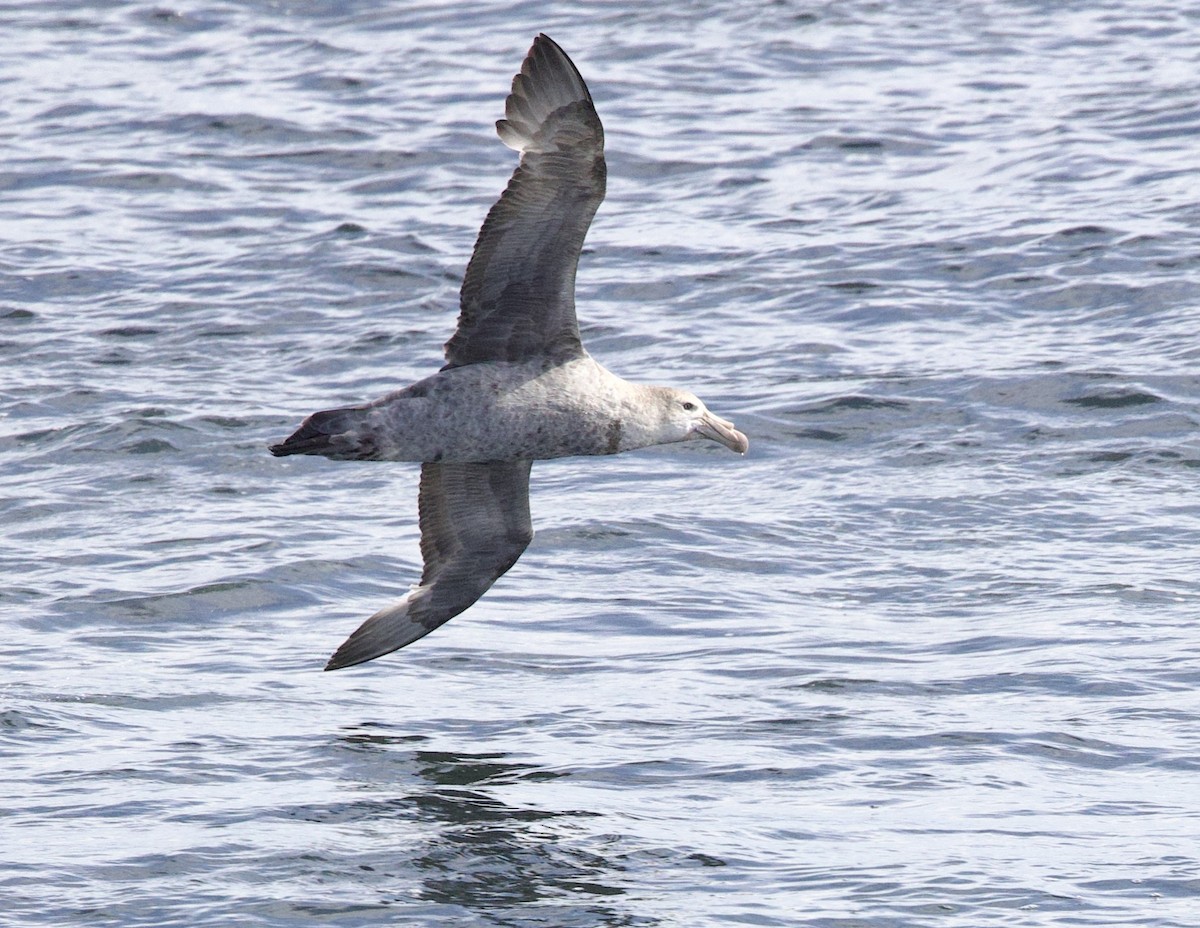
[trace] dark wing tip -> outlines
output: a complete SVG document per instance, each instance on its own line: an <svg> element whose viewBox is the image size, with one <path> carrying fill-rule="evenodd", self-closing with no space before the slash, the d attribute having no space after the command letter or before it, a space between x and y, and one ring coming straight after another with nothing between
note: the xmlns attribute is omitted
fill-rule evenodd
<svg viewBox="0 0 1200 928"><path fill-rule="evenodd" d="M505 107L505 118L496 123L497 133L507 146L517 151L542 150L541 145L549 145L554 126L553 114L573 104L586 104L591 110L592 100L586 84L577 68L559 45L543 34L539 34L535 39L514 79Z"/></svg>
<svg viewBox="0 0 1200 928"><path fill-rule="evenodd" d="M420 610L422 601L428 597L428 589L417 588L411 591L400 601L379 611L364 622L338 648L324 667L326 671L340 669L364 663L404 647L424 636L452 616L439 617L427 624L412 614L414 609Z"/></svg>
<svg viewBox="0 0 1200 928"><path fill-rule="evenodd" d="M373 658L365 656L357 656L347 652L347 642L340 647L329 659L323 669L325 671L331 671L353 666L367 661Z"/></svg>

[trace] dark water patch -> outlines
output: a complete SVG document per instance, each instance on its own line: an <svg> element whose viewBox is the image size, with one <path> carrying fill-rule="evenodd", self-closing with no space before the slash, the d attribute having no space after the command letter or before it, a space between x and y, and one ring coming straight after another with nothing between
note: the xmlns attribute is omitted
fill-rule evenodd
<svg viewBox="0 0 1200 928"><path fill-rule="evenodd" d="M139 171L96 172L82 180L85 186L94 189L109 188L128 191L184 191L216 195L227 192L227 188L222 185L210 182L200 181L173 172L143 170Z"/></svg>
<svg viewBox="0 0 1200 928"><path fill-rule="evenodd" d="M130 454L138 455L151 454L158 454L168 452L176 452L180 450L167 441L160 439L142 439L123 446L122 450Z"/></svg>
<svg viewBox="0 0 1200 928"><path fill-rule="evenodd" d="M148 338L158 335L162 330L158 328L149 326L133 324L100 330L97 334L102 337L125 339L131 339Z"/></svg>
<svg viewBox="0 0 1200 928"><path fill-rule="evenodd" d="M1195 899L1200 893L1200 878L1190 872L1192 863L1185 858L1176 857L1159 861L1150 858L1143 858L1134 865L1134 869L1140 870L1144 865L1160 863L1179 868L1180 872L1174 877L1156 878L1132 877L1117 879L1082 881L1076 884L1082 890L1133 898L1148 906L1153 906L1156 899L1165 897L1170 898ZM1165 924L1183 924L1169 922ZM1152 925L1157 922L1146 922Z"/></svg>
<svg viewBox="0 0 1200 928"><path fill-rule="evenodd" d="M551 779L568 775L563 772L553 772L540 769L533 765L508 761L507 756L501 753L482 755L466 755L446 752L418 751L413 758L421 777L440 786L473 786L483 784L498 784L530 779L537 781Z"/></svg>
<svg viewBox="0 0 1200 928"><path fill-rule="evenodd" d="M272 584L251 580L242 580L201 584L179 592L98 598L92 605L95 615L104 617L106 621L144 625L183 623L193 628L199 625L220 625L235 616L280 605L284 602L271 589ZM120 641L115 641L112 646L120 647Z"/></svg>
<svg viewBox="0 0 1200 928"><path fill-rule="evenodd" d="M1130 766L1152 766L1160 752L1137 748L1129 744L1120 744L1057 732L1045 732L1022 737L1013 747L1014 754L1031 755L1054 762L1071 766L1109 770Z"/></svg>
<svg viewBox="0 0 1200 928"><path fill-rule="evenodd" d="M838 147L848 151L868 150L872 151L884 149L884 142L873 139L855 138L853 139L846 139L838 142Z"/></svg>
<svg viewBox="0 0 1200 928"><path fill-rule="evenodd" d="M877 139L844 136L834 134L830 135L819 135L800 146L801 150L818 151L834 149L848 151L878 151L884 148L884 143Z"/></svg>
<svg viewBox="0 0 1200 928"><path fill-rule="evenodd" d="M1096 697L1129 698L1153 692L1156 688L1141 680L1123 680L1116 677L1102 678L1077 672L1056 671L1013 671L937 682L934 686L942 693L983 694L1011 693L1032 694L1041 693L1060 696L1086 695Z"/></svg>
<svg viewBox="0 0 1200 928"><path fill-rule="evenodd" d="M1064 403L1082 408L1117 409L1152 404L1162 402L1162 398L1153 394L1133 390L1128 391L1064 398Z"/></svg>
<svg viewBox="0 0 1200 928"><path fill-rule="evenodd" d="M326 806L301 806L284 808L271 812L271 817L310 822L316 824L417 820L446 821L457 825L515 823L526 824L537 823L582 813L553 812L509 806L482 792L446 789L419 793L403 798L347 801ZM254 819L262 817L261 810L249 818Z"/></svg>
<svg viewBox="0 0 1200 928"><path fill-rule="evenodd" d="M23 744L31 740L45 739L55 741L69 735L75 729L67 717L61 717L41 707L30 705L0 710L0 739Z"/></svg>
<svg viewBox="0 0 1200 928"><path fill-rule="evenodd" d="M1102 236L1112 236L1114 231L1102 226L1092 225L1082 225L1063 229L1054 234L1057 237L1071 239L1083 236L1089 237Z"/></svg>
<svg viewBox="0 0 1200 928"><path fill-rule="evenodd" d="M844 433L823 429L814 428L810 429L805 429L793 430L787 433L793 437L798 439L828 442L837 442L844 441L849 437Z"/></svg>
<svg viewBox="0 0 1200 928"><path fill-rule="evenodd" d="M849 293L864 293L878 289L883 285L870 281L845 281L823 285L829 289Z"/></svg>
<svg viewBox="0 0 1200 928"><path fill-rule="evenodd" d="M40 428L3 437L0 437L0 449L10 442L17 445L27 445L41 449L71 442L80 434L87 431L89 427L79 424L74 424L51 428Z"/></svg>
<svg viewBox="0 0 1200 928"><path fill-rule="evenodd" d="M800 411L804 414L818 414L845 409L853 411L885 409L907 409L910 405L909 401L857 394L832 398Z"/></svg>
<svg viewBox="0 0 1200 928"><path fill-rule="evenodd" d="M343 171L392 174L403 169L411 171L424 164L428 156L421 152L398 150L382 150L370 145L356 144L352 146L340 147L329 145L307 148L292 147L276 151L255 153L249 157L272 164L299 164ZM386 183L399 183L395 178L389 178ZM362 181L365 185L379 181Z"/></svg>

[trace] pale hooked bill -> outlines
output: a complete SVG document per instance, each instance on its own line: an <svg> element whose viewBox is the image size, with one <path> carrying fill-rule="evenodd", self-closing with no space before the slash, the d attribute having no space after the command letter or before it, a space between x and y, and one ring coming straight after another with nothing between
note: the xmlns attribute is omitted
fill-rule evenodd
<svg viewBox="0 0 1200 928"><path fill-rule="evenodd" d="M537 36L514 80L497 130L503 143L521 153L519 164L482 226L462 284L457 329L445 347L446 363L437 374L367 404L313 413L288 439L270 447L274 455L315 454L338 460L420 461L419 517L424 570L420 581L403 599L371 616L333 654L326 671L363 663L412 643L469 607L515 563L533 538L528 496L531 461L573 455L602 455L673 442L708 438L744 455L749 440L687 390L630 383L604 369L582 348L574 304L574 276L585 235L605 192L604 132L583 79L563 50L545 35Z"/></svg>

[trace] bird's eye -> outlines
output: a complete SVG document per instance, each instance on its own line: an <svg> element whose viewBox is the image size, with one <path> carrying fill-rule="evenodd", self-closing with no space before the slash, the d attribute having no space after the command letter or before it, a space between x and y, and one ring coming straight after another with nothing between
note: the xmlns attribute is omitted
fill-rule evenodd
<svg viewBox="0 0 1200 928"><path fill-rule="evenodd" d="M687 411L692 411L696 408L695 404L689 401L682 402L682 408Z"/></svg>

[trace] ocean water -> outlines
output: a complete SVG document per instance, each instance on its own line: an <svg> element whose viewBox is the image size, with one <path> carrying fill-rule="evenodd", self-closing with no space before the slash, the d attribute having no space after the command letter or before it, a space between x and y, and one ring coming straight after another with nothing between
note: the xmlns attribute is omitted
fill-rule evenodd
<svg viewBox="0 0 1200 928"><path fill-rule="evenodd" d="M19 926L812 926L818 928L1197 925L1200 912L1200 17L1185 5L1149 2L755 3L25 2L0 8L0 593L7 644L0 680L0 924ZM360 669L322 674L326 656L364 618L418 578L415 465L272 459L265 450L310 411L371 398L435 370L457 314L457 287L479 224L515 163L493 133L511 77L537 31L562 43L588 81L607 132L610 184L580 265L578 306L588 349L623 377L688 385L752 439L745 459L706 443L534 465L534 545L480 603L426 639Z"/></svg>

